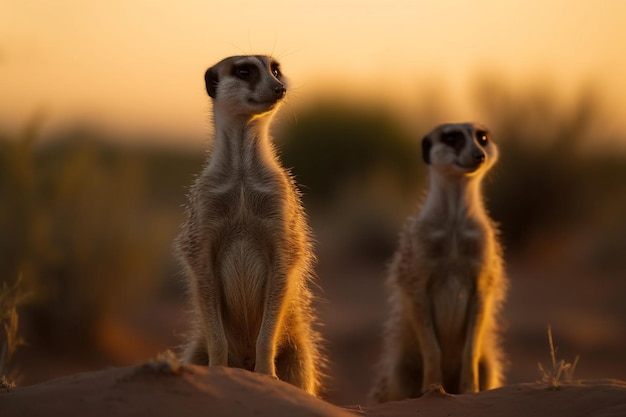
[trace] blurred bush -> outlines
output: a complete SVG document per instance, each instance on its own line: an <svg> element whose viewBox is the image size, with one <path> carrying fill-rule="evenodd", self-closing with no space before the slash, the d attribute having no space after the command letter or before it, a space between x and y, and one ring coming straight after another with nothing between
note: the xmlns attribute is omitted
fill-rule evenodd
<svg viewBox="0 0 626 417"><path fill-rule="evenodd" d="M561 236L564 246L572 239L587 240L589 246L601 246L620 247L626 254L626 238L615 240L605 233L610 229L626 231L626 156L624 145L626 138L609 137L602 124L602 103L597 93L591 89L584 89L566 103L559 102L559 95L545 85L534 85L517 92L511 87L490 79L483 79L476 83L475 100L501 149L501 159L487 182L486 190L492 215L500 222L506 244L512 250L521 249L534 237Z"/></svg>
<svg viewBox="0 0 626 417"><path fill-rule="evenodd" d="M300 187L322 245L318 245L318 252L340 256L351 255L376 262L382 261L389 256L395 247L397 230L408 211L407 206L415 206L415 196L420 179L424 178L425 168L421 162L420 143L412 138L405 127L388 108L367 106L361 103L322 98L299 110L297 119L281 125L278 142L283 163L291 169Z"/></svg>
<svg viewBox="0 0 626 417"><path fill-rule="evenodd" d="M324 205L330 200L341 198L340 194L348 183L356 182L362 187L366 187L373 177L386 174L390 187L398 187L405 192L411 189L417 177L423 174L419 144L410 137L408 133L388 109L369 107L355 103L326 99L320 99L300 111L296 121L285 125L278 136L282 161L287 167L291 167L298 181L304 185L306 198L314 205Z"/></svg>
<svg viewBox="0 0 626 417"><path fill-rule="evenodd" d="M38 144L39 122L34 121L19 138L1 137L0 142L0 265L2 281L22 274L26 285L34 290L34 299L25 311L37 340L28 339L34 344L41 342L48 346L79 342L84 349L93 342L100 323L107 315L123 313L152 295L160 287L170 255L170 243L178 223L177 213L172 211L171 206L181 203L183 191L179 184L173 185L158 157L116 146L88 129L76 129L65 132L58 138ZM168 205L156 204L169 194ZM188 171L184 168L178 168L180 174Z"/></svg>

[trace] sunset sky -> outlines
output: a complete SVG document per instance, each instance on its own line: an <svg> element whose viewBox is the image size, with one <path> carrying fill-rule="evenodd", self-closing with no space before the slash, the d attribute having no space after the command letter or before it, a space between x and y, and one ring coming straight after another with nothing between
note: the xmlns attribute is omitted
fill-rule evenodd
<svg viewBox="0 0 626 417"><path fill-rule="evenodd" d="M473 110L467 105L471 82L482 73L494 74L521 88L530 80L541 79L566 99L588 84L597 87L606 104L606 116L612 128L626 133L626 0L578 1L513 0L429 1L333 0L280 1L224 0L200 1L118 0L90 2L79 0L0 0L0 129L19 130L38 110L46 113L46 130L73 122L93 122L99 126L125 132L158 132L200 139L207 135L210 106L202 83L205 69L227 55L268 52L279 58L293 88L291 103L301 103L321 91L346 97L359 91L401 104L410 110L426 91L440 90L452 103L461 103L450 112L450 117L471 119Z"/></svg>

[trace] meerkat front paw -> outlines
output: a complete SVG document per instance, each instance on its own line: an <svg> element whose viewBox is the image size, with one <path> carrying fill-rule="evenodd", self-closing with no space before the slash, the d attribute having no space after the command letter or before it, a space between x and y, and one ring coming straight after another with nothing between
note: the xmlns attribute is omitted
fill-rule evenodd
<svg viewBox="0 0 626 417"><path fill-rule="evenodd" d="M275 371L275 366L271 366L274 364L266 364L264 365L258 362L257 362L256 366L255 364L254 372L266 375L275 379L279 379L278 378Z"/></svg>
<svg viewBox="0 0 626 417"><path fill-rule="evenodd" d="M257 372L264 376L272 379L277 381L280 380L277 375L273 374L268 374Z"/></svg>
<svg viewBox="0 0 626 417"><path fill-rule="evenodd" d="M425 393L441 390L443 390L443 380L442 373L440 367L431 365L433 364L437 364L441 361L438 357L429 361L425 365L424 376L422 388L422 394L427 394Z"/></svg>
<svg viewBox="0 0 626 417"><path fill-rule="evenodd" d="M473 373L468 373L461 378L459 389L461 393L475 393L479 391L478 383L477 378L475 378Z"/></svg>
<svg viewBox="0 0 626 417"><path fill-rule="evenodd" d="M460 388L460 393L477 393L479 390L477 385L473 384L467 384L461 383Z"/></svg>
<svg viewBox="0 0 626 417"><path fill-rule="evenodd" d="M273 379L275 380L279 380L279 379L275 372L269 371L259 370L255 367L254 373L258 373Z"/></svg>
<svg viewBox="0 0 626 417"><path fill-rule="evenodd" d="M220 342L214 341L208 341L207 344L208 346L209 366L228 366L228 345L225 338Z"/></svg>

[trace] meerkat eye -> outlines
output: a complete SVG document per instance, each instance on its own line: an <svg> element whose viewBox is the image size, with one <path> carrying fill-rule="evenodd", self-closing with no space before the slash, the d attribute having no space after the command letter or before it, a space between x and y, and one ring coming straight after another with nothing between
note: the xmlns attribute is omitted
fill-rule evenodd
<svg viewBox="0 0 626 417"><path fill-rule="evenodd" d="M489 141L487 132L482 130L480 130L476 132L476 138L478 142L481 146L485 146L488 142Z"/></svg>
<svg viewBox="0 0 626 417"><path fill-rule="evenodd" d="M243 65L238 65L234 67L233 72L234 75L243 80L245 80L249 79L253 76L256 69L254 66L247 64L241 64Z"/></svg>
<svg viewBox="0 0 626 417"><path fill-rule="evenodd" d="M271 66L271 71L274 76L274 77L279 78L281 75L279 64L275 63L274 62Z"/></svg>

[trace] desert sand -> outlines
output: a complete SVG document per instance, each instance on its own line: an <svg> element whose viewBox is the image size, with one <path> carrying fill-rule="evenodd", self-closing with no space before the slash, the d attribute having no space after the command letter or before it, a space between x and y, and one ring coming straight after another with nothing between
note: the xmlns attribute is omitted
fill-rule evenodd
<svg viewBox="0 0 626 417"><path fill-rule="evenodd" d="M353 416L379 417L404 416L486 416L556 416L626 416L626 382L615 380L584 381L553 386L541 383L512 385L475 394L449 395L442 392L434 392L421 398L376 405L360 405L340 407L314 397L286 383L244 370L216 367L181 366L173 360L157 360L134 366L113 368L68 376L33 385L6 390L0 393L0 415L4 417L56 416L71 415L96 417L103 416L238 416L304 416L348 417Z"/></svg>

